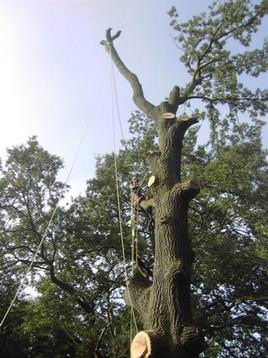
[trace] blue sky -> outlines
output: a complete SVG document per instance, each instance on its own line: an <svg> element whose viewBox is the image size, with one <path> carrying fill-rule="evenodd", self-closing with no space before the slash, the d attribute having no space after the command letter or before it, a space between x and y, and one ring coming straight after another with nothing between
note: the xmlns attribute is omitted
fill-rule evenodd
<svg viewBox="0 0 268 358"><path fill-rule="evenodd" d="M205 10L210 1L204 0L131 0L119 1L75 0L31 0L1 0L0 5L0 91L1 99L0 114L1 122L0 145L0 156L4 158L5 148L25 142L30 135L37 135L40 143L49 151L62 157L67 169L60 174L62 181L66 177L86 124L90 116L89 127L78 158L69 182L74 189L70 192L74 195L84 191L86 180L94 174L95 158L96 154L110 152L113 148L113 142L111 124L111 101L109 60L100 42L104 37L104 32L109 26L123 31L116 45L124 61L140 78L147 98L156 104L163 100L175 84L183 85L186 80L185 73L179 63L180 55L172 39L172 31L169 25L169 18L166 13L172 5L177 4L181 21ZM127 133L127 120L131 111L135 109L131 99L130 87L120 75L116 75L122 120L124 124L124 132ZM89 115L95 102L95 109L93 116ZM264 37L264 26L259 38Z"/></svg>

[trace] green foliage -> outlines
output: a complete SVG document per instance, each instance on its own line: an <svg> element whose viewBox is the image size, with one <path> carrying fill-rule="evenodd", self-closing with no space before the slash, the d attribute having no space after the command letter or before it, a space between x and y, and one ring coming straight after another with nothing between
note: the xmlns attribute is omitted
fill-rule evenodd
<svg viewBox="0 0 268 358"><path fill-rule="evenodd" d="M27 357L27 348L29 345L29 341L27 337L22 334L20 327L23 322L25 310L27 303L18 301L20 302L16 302L15 309L9 313L6 319L5 324L1 329L0 340L0 356L4 358L12 357L17 358L23 357L22 358ZM1 302L0 309L1 321L6 311L6 310L9 305L15 294L17 287L14 276L9 272L5 273L1 272L0 288L0 292ZM3 268L3 256L4 250L1 250L0 263L1 270Z"/></svg>
<svg viewBox="0 0 268 358"><path fill-rule="evenodd" d="M129 338L128 329L121 334L122 326L129 327L129 313L122 304L122 291L124 284L124 268L122 262L122 252L118 226L118 213L114 172L114 158L112 154L97 160L96 178L88 182L87 196L75 198L69 209L59 207L34 264L31 285L41 295L32 302L21 301L27 308L22 312L15 310L21 320L15 331L18 332L18 340L21 344L20 353L37 357L53 356L58 357L63 356L80 357L96 355L100 357L109 353L123 357L127 355ZM15 276L19 279L18 272L25 272L41 239L58 198L62 195L64 185L56 181L57 173L61 165L60 160L40 147L35 137L31 138L25 146L16 147L9 151L9 155L6 165L2 168L1 187L1 213L3 217L1 259L3 286L6 290L9 284L15 286L11 278ZM130 256L130 229L127 223L130 214L128 178L126 174L128 170L125 165L127 156L123 151L118 160L119 178L127 178L122 184L122 195L125 200L122 207L124 233L126 237L126 256L129 263ZM13 298L10 292L3 308L7 309L9 303ZM10 327L10 320L4 324L4 331ZM9 332L9 340L16 340ZM118 346L117 341L120 341L125 349Z"/></svg>
<svg viewBox="0 0 268 358"><path fill-rule="evenodd" d="M267 152L262 149L260 134L262 123L257 121L253 126L245 124L237 125L232 133L226 133L226 143L216 155L212 152L207 154L200 161L200 155L203 151L203 147L197 147L194 157L198 159L185 166L185 174L199 179L203 184L202 191L191 206L190 219L190 227L196 257L193 287L197 300L195 301L196 309L195 313L208 338L210 348L205 355L209 357L219 357L234 356L239 357L256 355L261 356L267 354L267 344L266 340L267 318L268 266L266 256L268 244L265 232L267 225L267 205L268 173Z"/></svg>
<svg viewBox="0 0 268 358"><path fill-rule="evenodd" d="M51 155L40 147L35 137L31 137L25 146L23 145L8 150L9 155L4 168L1 168L0 177L1 196L0 201L1 214L4 219L2 227L2 244L6 249L5 264L8 266L12 266L18 270L21 268L21 263L28 264L31 256L39 243L46 226L57 202L63 195L65 187L62 183L56 181L56 176L58 171L62 166L62 161L57 157ZM42 266L43 262L36 264Z"/></svg>
<svg viewBox="0 0 268 358"><path fill-rule="evenodd" d="M245 113L254 119L267 113L268 94L266 89L252 89L249 80L249 76L259 77L268 70L268 51L267 40L264 40L262 48L256 49L254 45L254 36L262 22L263 17L267 15L268 9L268 1L264 0L254 6L249 0L223 1L215 1L210 7L208 12L200 14L185 22L179 24L177 11L174 6L169 12L171 19L171 25L176 33L175 38L181 53L180 59L192 79L183 89L187 96L186 103L190 106L194 100L203 112L203 117L209 118L212 131L212 138L215 143L220 139L220 129L226 130L240 115ZM245 51L245 47L250 49Z"/></svg>

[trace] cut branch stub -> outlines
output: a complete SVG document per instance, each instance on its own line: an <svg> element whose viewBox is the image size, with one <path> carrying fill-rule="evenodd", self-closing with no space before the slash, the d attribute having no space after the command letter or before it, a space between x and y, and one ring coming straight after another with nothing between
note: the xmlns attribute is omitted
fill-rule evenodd
<svg viewBox="0 0 268 358"><path fill-rule="evenodd" d="M182 183L178 183L174 186L173 191L173 196L174 194L177 198L178 197L182 195L189 200L190 200L196 196L200 191L201 186L200 182L193 180L189 180L187 181Z"/></svg>
<svg viewBox="0 0 268 358"><path fill-rule="evenodd" d="M170 112L165 112L164 114L163 112L162 118L165 119L175 119L176 117L176 115L174 113Z"/></svg>
<svg viewBox="0 0 268 358"><path fill-rule="evenodd" d="M147 186L150 188L152 186L156 184L157 180L156 176L152 175L153 176L149 176L151 177L149 178Z"/></svg>
<svg viewBox="0 0 268 358"><path fill-rule="evenodd" d="M144 331L141 331L135 336L133 341L131 345L131 358L145 358L150 357L151 351L151 340L149 334Z"/></svg>
<svg viewBox="0 0 268 358"><path fill-rule="evenodd" d="M160 336L156 333L152 331L140 331L134 338L131 345L131 358L166 358L170 356L167 347L163 342Z"/></svg>
<svg viewBox="0 0 268 358"><path fill-rule="evenodd" d="M179 123L182 123L180 124L186 126L186 129L192 125L193 125L199 122L199 120L195 117L191 117L184 113L185 114L180 115L178 118Z"/></svg>

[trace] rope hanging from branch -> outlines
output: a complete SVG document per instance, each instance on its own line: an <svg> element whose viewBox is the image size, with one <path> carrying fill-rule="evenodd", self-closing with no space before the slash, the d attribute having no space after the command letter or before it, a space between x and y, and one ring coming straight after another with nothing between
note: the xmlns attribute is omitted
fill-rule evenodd
<svg viewBox="0 0 268 358"><path fill-rule="evenodd" d="M29 265L27 269L20 280L19 285L12 300L3 317L0 323L0 328L2 327L17 298L23 289L25 284L27 280L27 277L30 273L43 243L45 241L48 231L52 224L59 206L60 200L62 199L59 199L54 208L51 215L40 241L34 253ZM76 152L75 150L72 163L65 180L63 185L67 185L79 156L80 152L88 131L89 125L93 117L94 112L98 101L101 96L100 96L103 85L105 75L105 71L103 70L101 78L99 82L99 86L94 99L92 105L79 141L77 147Z"/></svg>
<svg viewBox="0 0 268 358"><path fill-rule="evenodd" d="M118 121L120 126L121 131L121 135L123 134L120 113L119 101L118 100L116 88L117 88L116 83L112 60L111 63L111 91L112 117L111 115L112 121L112 125L114 148L114 164L115 180L116 190L117 204L119 224L120 237L121 245L123 260L125 281L126 287L128 291L128 283L127 264L126 259L124 237L123 233L122 216L122 212L120 198L120 191L119 187L120 187L118 171L117 158L116 138L115 119L115 109L116 109ZM137 334L138 331L136 318L132 303L131 305L131 312L130 335L130 343L133 339L132 334L132 330L133 322Z"/></svg>

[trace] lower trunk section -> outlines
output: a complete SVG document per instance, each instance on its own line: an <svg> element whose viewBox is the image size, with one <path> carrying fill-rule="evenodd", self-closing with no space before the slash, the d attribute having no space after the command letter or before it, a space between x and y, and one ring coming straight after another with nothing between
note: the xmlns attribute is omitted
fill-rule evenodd
<svg viewBox="0 0 268 358"><path fill-rule="evenodd" d="M128 291L128 303L132 305L140 314L145 330L139 333L133 342L131 353L131 358L137 357L160 358L164 357L169 358L196 358L205 348L204 341L198 330L191 322L191 316L189 290L189 279L183 274L181 265L169 265L165 265L161 273L157 274L152 283L147 280L142 275L140 271L136 271L133 281L129 284Z"/></svg>
<svg viewBox="0 0 268 358"><path fill-rule="evenodd" d="M128 290L129 302L139 313L143 321L145 331L139 332L132 343L131 357L172 358L196 358L205 348L204 341L198 330L192 322L190 285L191 281L191 270L194 256L188 234L188 202L199 189L193 181L185 184L178 184L156 195L155 220L155 261L153 273L153 283L146 279L140 271L136 271L129 284Z"/></svg>

